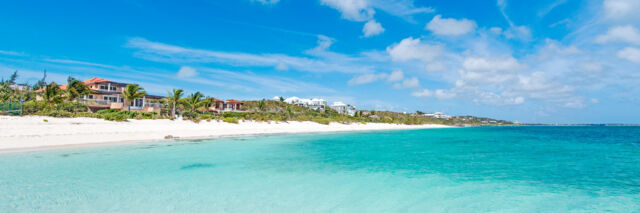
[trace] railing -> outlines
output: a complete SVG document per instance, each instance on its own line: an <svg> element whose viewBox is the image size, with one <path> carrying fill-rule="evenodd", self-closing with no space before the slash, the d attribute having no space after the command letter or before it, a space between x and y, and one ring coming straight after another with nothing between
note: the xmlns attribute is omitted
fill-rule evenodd
<svg viewBox="0 0 640 213"><path fill-rule="evenodd" d="M10 102L6 103L0 103L0 114L23 115L22 114L22 103L16 102Z"/></svg>
<svg viewBox="0 0 640 213"><path fill-rule="evenodd" d="M161 108L165 107L165 104L159 103L149 103L144 105L146 106L144 107L148 107Z"/></svg>
<svg viewBox="0 0 640 213"><path fill-rule="evenodd" d="M89 99L80 99L80 102L89 105L109 105L114 101L107 100Z"/></svg>

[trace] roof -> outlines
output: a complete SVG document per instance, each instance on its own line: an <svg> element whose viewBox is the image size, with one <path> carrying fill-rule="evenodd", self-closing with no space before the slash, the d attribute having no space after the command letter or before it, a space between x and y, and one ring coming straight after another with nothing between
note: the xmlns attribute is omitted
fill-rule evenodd
<svg viewBox="0 0 640 213"><path fill-rule="evenodd" d="M243 102L232 99L225 101L228 103L243 103Z"/></svg>
<svg viewBox="0 0 640 213"><path fill-rule="evenodd" d="M225 102L222 100L211 97L210 99L214 102Z"/></svg>

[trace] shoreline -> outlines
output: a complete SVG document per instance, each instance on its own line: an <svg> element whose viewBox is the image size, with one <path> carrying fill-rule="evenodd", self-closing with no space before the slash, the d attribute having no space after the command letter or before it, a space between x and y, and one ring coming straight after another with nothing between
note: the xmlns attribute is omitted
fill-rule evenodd
<svg viewBox="0 0 640 213"><path fill-rule="evenodd" d="M347 124L333 123L326 125L308 121L269 122L246 121L235 124L216 121L195 123L191 121L172 120L131 120L127 122L116 122L93 118L59 118L40 116L0 116L0 154L22 152L30 152L85 147L119 145L142 143L216 139L221 138L265 136L273 135L296 134L335 133L399 130L445 128L453 128L453 126L439 125L435 124L417 125L371 123L364 124L358 123ZM169 135L173 138L164 138Z"/></svg>

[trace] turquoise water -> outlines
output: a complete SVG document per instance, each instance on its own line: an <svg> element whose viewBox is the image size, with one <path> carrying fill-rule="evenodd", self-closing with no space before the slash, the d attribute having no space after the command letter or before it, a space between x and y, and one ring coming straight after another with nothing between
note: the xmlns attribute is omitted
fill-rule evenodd
<svg viewBox="0 0 640 213"><path fill-rule="evenodd" d="M329 134L275 136L210 140L154 143L7 154L0 155L0 212L278 212L640 212L640 127L488 127Z"/></svg>

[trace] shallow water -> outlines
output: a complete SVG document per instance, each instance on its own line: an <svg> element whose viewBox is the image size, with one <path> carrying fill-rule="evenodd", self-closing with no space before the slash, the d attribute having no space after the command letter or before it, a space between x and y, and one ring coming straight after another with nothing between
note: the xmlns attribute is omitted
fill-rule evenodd
<svg viewBox="0 0 640 213"><path fill-rule="evenodd" d="M640 212L640 127L488 127L473 128L385 131L361 133L320 134L237 138L197 141L153 143L6 154L0 155L0 212L96 212L403 212Z"/></svg>

